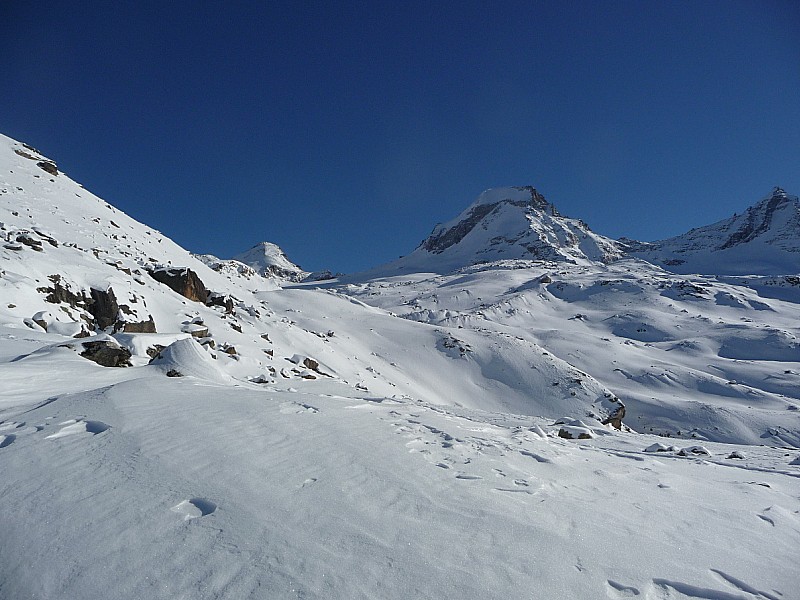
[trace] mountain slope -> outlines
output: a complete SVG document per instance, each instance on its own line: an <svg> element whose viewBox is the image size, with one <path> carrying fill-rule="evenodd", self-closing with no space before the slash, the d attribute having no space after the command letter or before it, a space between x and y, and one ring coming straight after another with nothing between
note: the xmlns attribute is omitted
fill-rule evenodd
<svg viewBox="0 0 800 600"><path fill-rule="evenodd" d="M743 213L704 227L694 229L685 234L661 241L648 243L626 241L628 254L679 273L700 273L724 275L780 275L800 273L800 202L796 196L790 196L782 189L776 187L771 194L749 208Z"/></svg>

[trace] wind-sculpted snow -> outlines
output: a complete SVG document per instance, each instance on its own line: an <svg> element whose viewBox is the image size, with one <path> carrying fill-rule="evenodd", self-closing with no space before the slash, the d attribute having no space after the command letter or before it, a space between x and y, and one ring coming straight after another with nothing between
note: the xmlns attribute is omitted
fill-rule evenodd
<svg viewBox="0 0 800 600"><path fill-rule="evenodd" d="M349 281L338 285L343 291L411 320L457 329L460 335L469 330L533 342L595 378L626 405L625 422L637 431L717 441L800 445L800 356L798 352L800 297L790 296L790 287L766 286L764 278L738 280L674 275L639 261L626 260L609 265L577 266L553 262L507 261L436 276L422 274ZM763 294L762 289L784 290L783 300Z"/></svg>

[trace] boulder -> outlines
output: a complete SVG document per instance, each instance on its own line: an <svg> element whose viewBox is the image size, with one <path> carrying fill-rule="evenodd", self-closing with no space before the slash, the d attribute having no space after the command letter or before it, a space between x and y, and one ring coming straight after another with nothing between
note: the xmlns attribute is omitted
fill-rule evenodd
<svg viewBox="0 0 800 600"><path fill-rule="evenodd" d="M166 285L174 291L188 299L197 302L205 304L209 294L205 286L196 273L190 269L185 267L162 267L148 271L151 277L157 281Z"/></svg>
<svg viewBox="0 0 800 600"><path fill-rule="evenodd" d="M84 349L79 355L104 367L124 367L131 366L130 362L131 352L126 348L122 347L113 340L94 340L81 343Z"/></svg>

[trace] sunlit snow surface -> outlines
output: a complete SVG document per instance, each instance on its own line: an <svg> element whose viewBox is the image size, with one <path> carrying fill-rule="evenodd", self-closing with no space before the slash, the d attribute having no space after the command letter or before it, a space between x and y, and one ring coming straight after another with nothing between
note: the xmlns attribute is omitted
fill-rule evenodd
<svg viewBox="0 0 800 600"><path fill-rule="evenodd" d="M800 452L798 445L797 301L794 287L761 279L747 282L672 276L639 263L580 266L502 264L450 274L378 277L285 289L235 265L200 261L163 236L112 208L61 174L54 176L36 165L43 157L4 137L0 146L0 471L0 598L92 599L173 598L623 598L796 599L800 542ZM108 340L107 333L74 339L82 321L80 309L44 300L55 273L75 291L111 287L139 321L152 316L158 333L117 333L114 339L132 353L130 368L104 368L80 356L84 342ZM146 275L148 265L189 266L212 291L231 295L233 311L188 300ZM599 422L618 406L616 395L628 406L625 421L642 433L618 431ZM40 250L15 241L23 233L43 242Z"/></svg>

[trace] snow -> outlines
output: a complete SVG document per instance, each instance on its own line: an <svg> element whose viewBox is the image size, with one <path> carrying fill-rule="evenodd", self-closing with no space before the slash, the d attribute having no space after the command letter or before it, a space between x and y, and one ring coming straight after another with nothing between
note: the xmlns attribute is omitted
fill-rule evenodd
<svg viewBox="0 0 800 600"><path fill-rule="evenodd" d="M500 260L448 270L427 256L424 271L390 271L301 286L259 275L242 263L195 256L105 203L62 174L53 176L13 149L34 152L7 138L0 138L0 424L0 598L597 598L792 598L798 579L794 556L800 540L800 364L796 355L800 296L789 278L679 276L635 259L606 264L584 255L570 261ZM209 290L229 298L233 309L189 300L148 275L154 264L192 269ZM103 367L80 356L84 342L106 340L130 350L131 367ZM118 324L97 330L87 293L112 288L119 306ZM146 322L152 317L158 333L125 332L116 325ZM515 224L521 212L509 210L496 226ZM622 429L608 422L625 404ZM42 242L40 246L15 242L21 234ZM478 202L494 204L493 191Z"/></svg>

